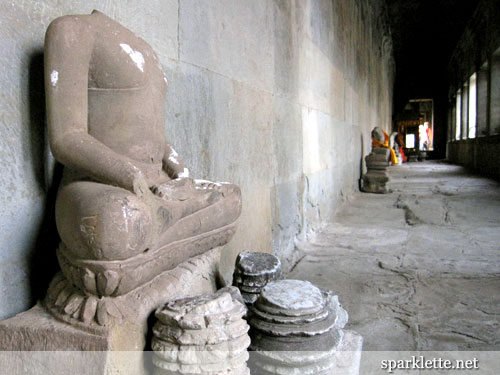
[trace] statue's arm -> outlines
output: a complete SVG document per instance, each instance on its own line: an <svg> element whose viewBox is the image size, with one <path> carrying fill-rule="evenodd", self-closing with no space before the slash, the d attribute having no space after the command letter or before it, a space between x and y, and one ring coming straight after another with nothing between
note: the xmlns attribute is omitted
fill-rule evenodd
<svg viewBox="0 0 500 375"><path fill-rule="evenodd" d="M171 178L176 178L189 177L189 170L186 168L176 152L171 145L166 142L165 145L165 150L163 158L163 168Z"/></svg>
<svg viewBox="0 0 500 375"><path fill-rule="evenodd" d="M68 167L82 172L101 182L121 187L134 192L138 179L143 186L145 181L139 163L123 155L118 154L89 134L87 122L88 114L88 73L94 38L91 25L77 16L64 16L53 21L47 30L45 41L45 79L49 138L52 151L56 160Z"/></svg>

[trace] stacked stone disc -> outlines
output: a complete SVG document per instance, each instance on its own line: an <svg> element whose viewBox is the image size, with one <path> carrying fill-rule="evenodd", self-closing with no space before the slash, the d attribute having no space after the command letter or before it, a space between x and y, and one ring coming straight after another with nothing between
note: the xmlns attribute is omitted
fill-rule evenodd
<svg viewBox="0 0 500 375"><path fill-rule="evenodd" d="M250 308L249 322L252 342L250 347L253 351L251 361L252 372L261 375L273 374L288 375L296 374L307 375L331 374L336 367L336 353L343 340L343 328L347 322L347 313L340 305L337 296L321 290L309 282L297 280L281 280L271 282L262 289L259 299Z"/></svg>
<svg viewBox="0 0 500 375"><path fill-rule="evenodd" d="M367 173L363 175L363 184L362 189L364 192L384 194L389 193L386 184L389 180L388 170L390 154L390 150L383 147L375 147L372 151L365 159L367 169Z"/></svg>
<svg viewBox="0 0 500 375"><path fill-rule="evenodd" d="M248 353L247 349L250 343L248 332L249 326L243 318L246 312L246 307L235 297L240 293L235 287L226 287L214 294L187 298L171 301L157 310L155 314L158 320L153 329L152 348L154 352L153 363L156 367L155 375L178 375L182 374L211 375L249 375L249 370L246 363L248 359Z"/></svg>
<svg viewBox="0 0 500 375"><path fill-rule="evenodd" d="M268 282L281 279L282 277L280 260L275 256L271 254L258 252L250 252L246 251L240 253L236 259L235 270L233 276L233 285L239 289L244 300L247 305L253 304L257 299L262 289Z"/></svg>

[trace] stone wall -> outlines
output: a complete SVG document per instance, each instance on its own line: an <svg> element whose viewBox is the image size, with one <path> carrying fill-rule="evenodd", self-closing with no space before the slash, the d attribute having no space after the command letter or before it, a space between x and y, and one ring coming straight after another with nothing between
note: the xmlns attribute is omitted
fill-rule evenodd
<svg viewBox="0 0 500 375"><path fill-rule="evenodd" d="M448 67L449 73L449 102L447 159L452 162L472 168L484 173L499 175L500 149L500 2L493 0L482 0L475 11L455 49ZM467 98L468 92L467 82L474 72L477 78L476 121L476 137L468 137L469 122L468 117L468 106L466 101L462 100L461 123L461 135L457 136L456 125L457 121L456 102L457 90L461 90L462 99Z"/></svg>
<svg viewBox="0 0 500 375"><path fill-rule="evenodd" d="M44 293L48 276L55 268L54 249L58 241L53 222L53 202L60 169L54 162L47 147L43 89L43 41L45 29L53 18L66 14L89 13L95 8L114 18L150 43L159 56L169 81L166 104L166 134L195 177L238 183L243 190L243 210L237 234L224 251L222 262L226 278L238 252L245 249L274 252L289 266L294 256L294 240L305 238L333 215L337 206L357 188L364 157L370 150L370 129L377 125L389 130L392 112L393 65L391 43L382 0L252 0L166 0L138 1L99 0L39 1L0 2L0 67L1 97L0 104L0 159L4 169L0 175L0 206L3 212L0 223L0 320L24 310Z"/></svg>
<svg viewBox="0 0 500 375"><path fill-rule="evenodd" d="M492 177L496 177L500 176L500 134L472 139L456 141L448 143L447 152L447 159L454 163L459 164L482 173L492 175Z"/></svg>

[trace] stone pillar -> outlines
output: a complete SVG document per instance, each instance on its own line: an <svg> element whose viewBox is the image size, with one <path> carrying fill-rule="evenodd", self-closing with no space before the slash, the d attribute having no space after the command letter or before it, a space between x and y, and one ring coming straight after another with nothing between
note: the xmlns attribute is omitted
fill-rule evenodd
<svg viewBox="0 0 500 375"><path fill-rule="evenodd" d="M250 343L250 338L247 334L249 327L243 317L247 308L232 295L239 294L237 289L233 287L220 289L217 293L174 300L159 308L154 315L159 319L153 329L152 348L154 352L153 363L156 367L155 375L194 374L201 375L205 374L250 375L246 364L248 357L247 347Z"/></svg>
<svg viewBox="0 0 500 375"><path fill-rule="evenodd" d="M367 168L367 172L362 179L362 191L370 193L374 193L385 194L391 192L387 189L386 184L389 181L389 177L387 171L389 163L390 150L384 147L375 147L372 151L365 159Z"/></svg>
<svg viewBox="0 0 500 375"><path fill-rule="evenodd" d="M257 299L263 287L270 281L281 279L282 277L280 260L275 256L271 254L258 252L250 252L246 251L241 253L237 256L233 278L233 285L239 289L244 300L247 305L253 304Z"/></svg>
<svg viewBox="0 0 500 375"><path fill-rule="evenodd" d="M308 281L290 280L281 280L270 283L262 289L259 299L250 308L248 321L251 327L250 334L252 340L251 347L252 352L251 365L252 371L260 375L275 374L285 375L290 374L358 374L362 340L360 336L352 331L347 333L342 329L348 321L348 313L339 305L338 297L329 292L322 291Z"/></svg>

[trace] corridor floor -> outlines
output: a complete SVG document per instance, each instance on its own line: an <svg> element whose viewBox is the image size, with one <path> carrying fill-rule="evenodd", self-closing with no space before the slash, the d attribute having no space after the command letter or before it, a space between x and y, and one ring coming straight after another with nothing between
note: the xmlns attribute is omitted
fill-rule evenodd
<svg viewBox="0 0 500 375"><path fill-rule="evenodd" d="M440 162L427 161L390 167L392 193L384 195L357 193L339 209L334 222L327 225L306 245L301 246L305 255L293 269L288 278L308 280L339 295L340 301L350 314L349 328L358 331L364 338L364 350L500 350L500 184L494 180L468 175L463 168Z"/></svg>

